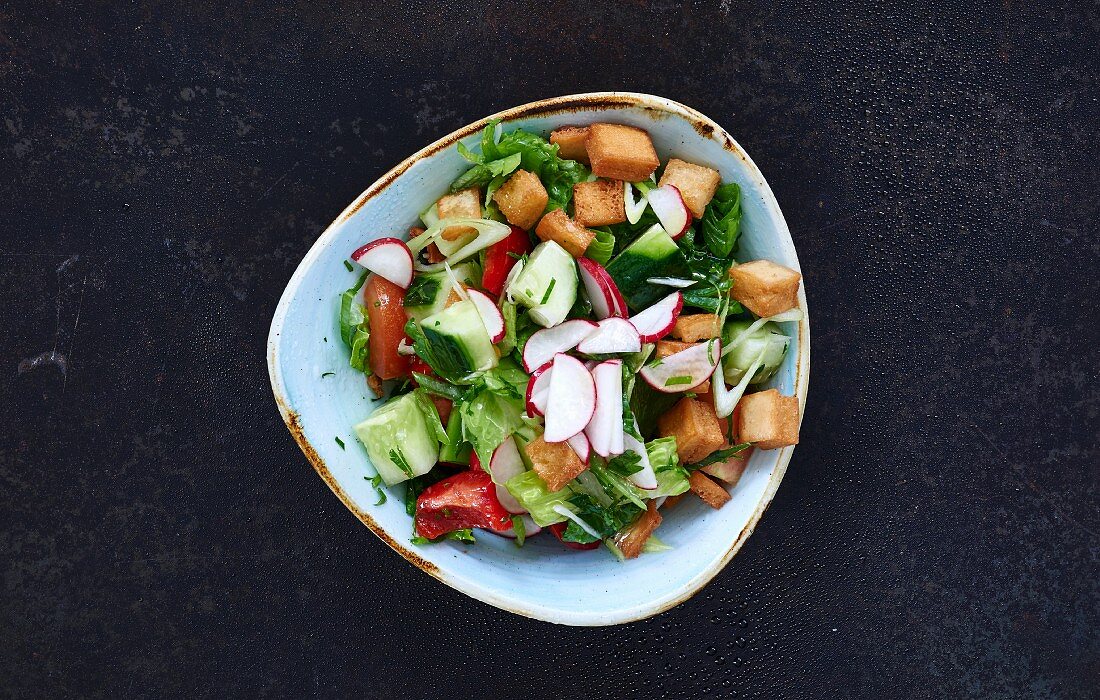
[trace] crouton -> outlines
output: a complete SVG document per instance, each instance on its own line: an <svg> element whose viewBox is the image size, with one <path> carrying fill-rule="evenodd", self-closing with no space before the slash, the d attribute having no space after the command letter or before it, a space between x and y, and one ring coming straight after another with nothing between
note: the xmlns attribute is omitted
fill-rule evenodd
<svg viewBox="0 0 1100 700"><path fill-rule="evenodd" d="M444 308L448 308L453 305L464 300L463 299L455 288L452 287L445 301ZM459 284L465 289L465 285L460 282Z"/></svg>
<svg viewBox="0 0 1100 700"><path fill-rule="evenodd" d="M427 259L430 264L437 264L446 260L446 256L444 256L435 243L430 243L426 249Z"/></svg>
<svg viewBox="0 0 1100 700"><path fill-rule="evenodd" d="M708 379L689 390L685 388L685 391L690 391L696 394L696 399L701 395L707 397L706 403L710 404L713 401L709 398L711 395L711 380Z"/></svg>
<svg viewBox="0 0 1100 700"><path fill-rule="evenodd" d="M699 471L692 471L689 476L689 480L690 490L701 498L711 508L718 509L727 503L731 498L727 490Z"/></svg>
<svg viewBox="0 0 1100 700"><path fill-rule="evenodd" d="M713 197L720 182L720 175L717 170L672 158L666 166L659 182L660 187L669 184L678 188L685 203L695 218L702 218L707 205Z"/></svg>
<svg viewBox="0 0 1100 700"><path fill-rule="evenodd" d="M573 189L574 220L582 226L602 226L620 223L626 220L623 182L615 180L596 180L596 181L576 183Z"/></svg>
<svg viewBox="0 0 1100 700"><path fill-rule="evenodd" d="M384 392L382 381L377 374L371 374L367 376L367 385L375 398L381 398Z"/></svg>
<svg viewBox="0 0 1100 700"><path fill-rule="evenodd" d="M801 275L797 271L766 260L757 260L734 266L730 269L729 274L733 282L731 296L759 317L769 317L794 308L797 304L797 296Z"/></svg>
<svg viewBox="0 0 1100 700"><path fill-rule="evenodd" d="M567 442L555 443L548 443L541 436L527 444L524 449L533 466L533 470L545 481L550 491L558 491L579 474L587 468Z"/></svg>
<svg viewBox="0 0 1100 700"><path fill-rule="evenodd" d="M653 532L662 523L662 516L658 513L655 502L651 499L647 504L647 509L629 526L615 536L614 542L626 559L633 559L640 555L645 544Z"/></svg>
<svg viewBox="0 0 1100 700"><path fill-rule="evenodd" d="M656 359L663 359L669 356L693 347L694 343L685 342L670 340L658 340L655 349L655 355Z"/></svg>
<svg viewBox="0 0 1100 700"><path fill-rule="evenodd" d="M550 136L550 143L559 146L558 154L562 159L575 160L586 164L590 163L585 143L588 133L588 127L567 126L553 131Z"/></svg>
<svg viewBox="0 0 1100 700"><path fill-rule="evenodd" d="M720 335L719 320L717 314L692 314L679 316L671 332L672 336L686 342L694 342L716 338Z"/></svg>
<svg viewBox="0 0 1100 700"><path fill-rule="evenodd" d="M441 197L437 202L438 215L440 219L457 218L481 218L482 214L480 188L472 187ZM452 226L443 230L441 236L444 240L451 241L457 240L467 235L476 234L476 229L468 226Z"/></svg>
<svg viewBox="0 0 1100 700"><path fill-rule="evenodd" d="M562 209L555 209L541 218L536 229L536 234L543 242L552 240L560 245L573 256L578 258L583 256L588 246L595 237L595 233L585 228L569 218Z"/></svg>
<svg viewBox="0 0 1100 700"><path fill-rule="evenodd" d="M547 192L537 175L522 169L515 172L492 196L509 223L525 230L532 228L543 213L549 200Z"/></svg>
<svg viewBox="0 0 1100 700"><path fill-rule="evenodd" d="M684 494L680 494L676 495L667 497L661 506L661 509L667 510L672 508L676 506L682 499Z"/></svg>
<svg viewBox="0 0 1100 700"><path fill-rule="evenodd" d="M585 144L586 150L591 162L592 172L599 177L636 182L649 178L660 163L652 142L647 132L639 128L618 124L596 123L589 126Z"/></svg>
<svg viewBox="0 0 1100 700"><path fill-rule="evenodd" d="M658 419L658 431L661 437L672 436L676 438L678 455L681 464L691 464L709 455L722 445L724 441L721 425L712 406L692 398L684 398Z"/></svg>
<svg viewBox="0 0 1100 700"><path fill-rule="evenodd" d="M776 388L747 395L739 402L740 415L738 426L738 440L753 443L755 447L766 450L797 444L799 427L799 405L797 397L780 395Z"/></svg>

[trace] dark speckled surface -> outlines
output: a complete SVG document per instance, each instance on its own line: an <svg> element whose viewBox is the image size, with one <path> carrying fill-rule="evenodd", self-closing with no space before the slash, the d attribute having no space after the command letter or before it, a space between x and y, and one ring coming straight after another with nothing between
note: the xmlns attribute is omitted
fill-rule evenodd
<svg viewBox="0 0 1100 700"><path fill-rule="evenodd" d="M84 11L46 1L0 4L0 290L6 303L0 314L0 686L7 697L439 697L555 698L600 695L628 697L1095 698L1100 669L1098 354L1100 13L1095 4L953 2L905 9L791 2L569 3L536 6L385 3L163 3L141 0ZM773 505L740 555L697 598L651 621L605 630L559 628L501 613L440 585L393 554L348 513L307 464L278 418L267 382L263 340L279 293L316 235L364 187L414 149L491 111L543 97L598 89L628 89L666 95L714 116L750 151L773 187L799 247L814 323L814 373L801 444Z"/></svg>

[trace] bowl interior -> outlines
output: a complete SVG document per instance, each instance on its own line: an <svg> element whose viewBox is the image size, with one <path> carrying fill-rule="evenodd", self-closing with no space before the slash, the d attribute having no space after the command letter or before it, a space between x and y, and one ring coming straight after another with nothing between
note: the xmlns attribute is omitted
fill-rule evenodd
<svg viewBox="0 0 1100 700"><path fill-rule="evenodd" d="M588 552L565 550L547 532L533 538L522 548L494 534L479 534L477 546L448 543L418 547L410 543L413 523L404 510L401 486L391 489L386 503L376 507L377 495L364 477L375 472L351 428L381 403L371 398L362 375L347 367L347 352L340 341L335 312L337 296L354 283L360 271L347 272L343 262L351 250L376 237L401 235L468 164L455 152L453 135L408 160L365 192L318 240L295 273L278 307L269 342L269 362L275 395L291 430L319 472L347 505L393 548L424 570L469 595L510 611L558 623L593 625L618 623L651 615L687 598L718 571L749 533L774 493L793 448L754 453L727 506L712 511L695 498L685 498L667 515L657 535L674 549L623 563L602 549ZM544 134L561 125L608 121L637 125L650 133L663 163L670 155L719 168L724 180L742 185L744 214L741 253L751 258L765 258L798 269L798 262L786 225L770 191L754 164L721 129L690 109L659 98L618 94L615 99L579 105L564 98L504 113L507 129L519 127ZM807 320L785 324L785 331L797 339L771 385L804 401L808 367ZM455 133L472 149L478 140L477 124Z"/></svg>

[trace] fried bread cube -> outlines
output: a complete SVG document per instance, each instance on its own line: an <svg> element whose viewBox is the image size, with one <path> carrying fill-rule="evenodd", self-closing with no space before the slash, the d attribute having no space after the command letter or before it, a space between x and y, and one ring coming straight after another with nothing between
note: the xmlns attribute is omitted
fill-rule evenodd
<svg viewBox="0 0 1100 700"><path fill-rule="evenodd" d="M636 182L649 178L660 164L659 160L649 135L646 131L635 127L619 124L595 123L589 127L585 145L591 164L592 172L599 177Z"/></svg>
<svg viewBox="0 0 1100 700"><path fill-rule="evenodd" d="M658 432L661 437L672 436L676 438L678 454L681 464L691 464L711 454L723 444L724 438L719 420L712 406L692 398L685 397L658 419Z"/></svg>
<svg viewBox="0 0 1100 700"><path fill-rule="evenodd" d="M540 436L525 446L524 450L533 465L533 469L546 483L550 491L558 491L587 468L567 442L555 443L548 443Z"/></svg>
<svg viewBox="0 0 1100 700"><path fill-rule="evenodd" d="M756 260L746 263L733 266L728 273L733 281L731 295L746 308L760 317L769 317L797 307L797 296L801 274L794 270L767 260Z"/></svg>
<svg viewBox="0 0 1100 700"><path fill-rule="evenodd" d="M669 160L663 172L659 182L660 187L670 183L679 190L684 201L693 216L697 219L702 217L706 207L713 197L721 179L718 171L708 167L697 165L674 158Z"/></svg>
<svg viewBox="0 0 1100 700"><path fill-rule="evenodd" d="M691 491L697 495L710 507L716 509L720 508L732 498L725 488L716 483L700 471L692 471L689 476L689 483Z"/></svg>
<svg viewBox="0 0 1100 700"><path fill-rule="evenodd" d="M457 218L469 218L478 219L482 216L480 188L472 187L441 197L437 202L438 215L440 219ZM468 226L450 226L441 233L443 240L454 241L468 235L476 234L476 229Z"/></svg>
<svg viewBox="0 0 1100 700"><path fill-rule="evenodd" d="M532 228L542 215L549 200L547 191L536 174L520 169L515 172L493 195L493 199L497 204L509 223L525 230Z"/></svg>
<svg viewBox="0 0 1100 700"><path fill-rule="evenodd" d="M799 427L799 404L796 396L781 396L776 388L744 396L739 403L740 415L738 425L738 437L743 442L750 442L760 449L772 449L797 444Z"/></svg>
<svg viewBox="0 0 1100 700"><path fill-rule="evenodd" d="M550 143L559 146L558 156L564 159L573 160L588 164L589 160L585 144L588 133L588 127L567 126L553 131L550 136Z"/></svg>
<svg viewBox="0 0 1100 700"><path fill-rule="evenodd" d="M654 531L662 523L662 516L658 513L655 500L650 500L647 504L647 510L639 515L635 522L615 536L615 543L626 559L633 559L640 555L645 544Z"/></svg>
<svg viewBox="0 0 1100 700"><path fill-rule="evenodd" d="M620 223L626 220L624 187L622 181L612 180L598 180L589 182L582 182L574 185L573 192L574 220L582 226L602 226Z"/></svg>
<svg viewBox="0 0 1100 700"><path fill-rule="evenodd" d="M568 217L562 209L555 209L541 218L536 229L536 236L543 241L553 240L573 256L578 258L584 255L587 248L595 237L595 233L582 226Z"/></svg>
<svg viewBox="0 0 1100 700"><path fill-rule="evenodd" d="M718 316L714 314L696 314L682 315L678 317L670 335L686 342L695 342L719 337L721 329L718 323Z"/></svg>

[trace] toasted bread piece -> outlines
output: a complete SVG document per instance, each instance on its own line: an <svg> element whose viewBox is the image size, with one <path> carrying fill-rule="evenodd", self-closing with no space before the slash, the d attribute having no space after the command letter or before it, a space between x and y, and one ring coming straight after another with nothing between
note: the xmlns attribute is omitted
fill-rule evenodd
<svg viewBox="0 0 1100 700"><path fill-rule="evenodd" d="M509 223L525 230L532 228L542 215L549 200L547 191L536 174L520 169L515 172L492 196Z"/></svg>
<svg viewBox="0 0 1100 700"><path fill-rule="evenodd" d="M799 272L767 260L757 260L733 266L729 273L733 282L731 296L759 317L769 317L794 308L798 304L797 296L801 276Z"/></svg>
<svg viewBox="0 0 1100 700"><path fill-rule="evenodd" d="M370 374L366 379L368 387L376 399L377 398L381 398L384 392L382 380L375 374Z"/></svg>
<svg viewBox="0 0 1100 700"><path fill-rule="evenodd" d="M701 313L703 314L692 314L679 316L674 325L671 335L685 342L695 342L719 337L721 331L717 314Z"/></svg>
<svg viewBox="0 0 1100 700"><path fill-rule="evenodd" d="M550 136L550 143L559 146L558 156L564 159L575 160L586 164L590 163L585 143L588 133L588 127L567 126L553 131Z"/></svg>
<svg viewBox="0 0 1100 700"><path fill-rule="evenodd" d="M689 476L689 483L691 491L697 495L709 506L715 509L720 508L732 498L727 491L700 471L692 471Z"/></svg>
<svg viewBox="0 0 1100 700"><path fill-rule="evenodd" d="M722 461L702 467L700 471L725 482L731 487L735 486L743 474L752 451L751 447ZM742 442L738 435L740 407L738 405L731 416L720 420L726 438L723 444L719 449L723 450Z"/></svg>
<svg viewBox="0 0 1100 700"><path fill-rule="evenodd" d="M614 539L615 543L626 559L633 559L640 555L645 544L654 531L662 523L662 517L658 512L654 501L650 500L647 504L647 509L639 515L635 522L616 535Z"/></svg>
<svg viewBox="0 0 1100 700"><path fill-rule="evenodd" d="M612 180L598 180L589 182L582 182L574 185L573 192L574 220L584 227L610 225L626 221L624 187L622 181Z"/></svg>
<svg viewBox="0 0 1100 700"><path fill-rule="evenodd" d="M482 217L480 188L472 187L441 197L437 202L439 219L458 218L472 218L477 219ZM451 241L457 240L467 235L476 234L476 229L468 226L452 226L443 230L441 236L444 240Z"/></svg>
<svg viewBox="0 0 1100 700"><path fill-rule="evenodd" d="M706 207L713 197L721 179L718 171L708 167L693 164L672 157L667 164L659 181L660 187L670 183L679 190L684 201L694 217L698 219L702 217Z"/></svg>
<svg viewBox="0 0 1100 700"><path fill-rule="evenodd" d="M544 241L554 240L573 256L578 258L583 256L588 246L595 237L595 233L578 224L567 216L563 210L555 209L541 218L535 231L538 238Z"/></svg>
<svg viewBox="0 0 1100 700"><path fill-rule="evenodd" d="M596 123L589 126L585 146L591 162L592 172L599 177L636 182L649 178L657 168L660 163L651 139L647 132L635 127L618 124Z"/></svg>
<svg viewBox="0 0 1100 700"><path fill-rule="evenodd" d="M544 480L551 491L558 491L579 474L587 468L567 443L548 443L540 435L537 439L527 444L524 449L533 466L534 471Z"/></svg>
<svg viewBox="0 0 1100 700"><path fill-rule="evenodd" d="M692 343L672 340L658 340L655 349L655 355L656 359L663 359L673 354L689 349L696 344Z"/></svg>
<svg viewBox="0 0 1100 700"><path fill-rule="evenodd" d="M738 438L744 442L750 442L759 449L772 449L797 444L799 427L799 404L796 396L781 396L776 388L744 396L739 403L740 415L738 427Z"/></svg>
<svg viewBox="0 0 1100 700"><path fill-rule="evenodd" d="M685 397L658 419L658 431L661 437L672 436L676 438L678 454L681 464L691 464L709 455L724 443L724 438L719 420L712 405L690 398Z"/></svg>

